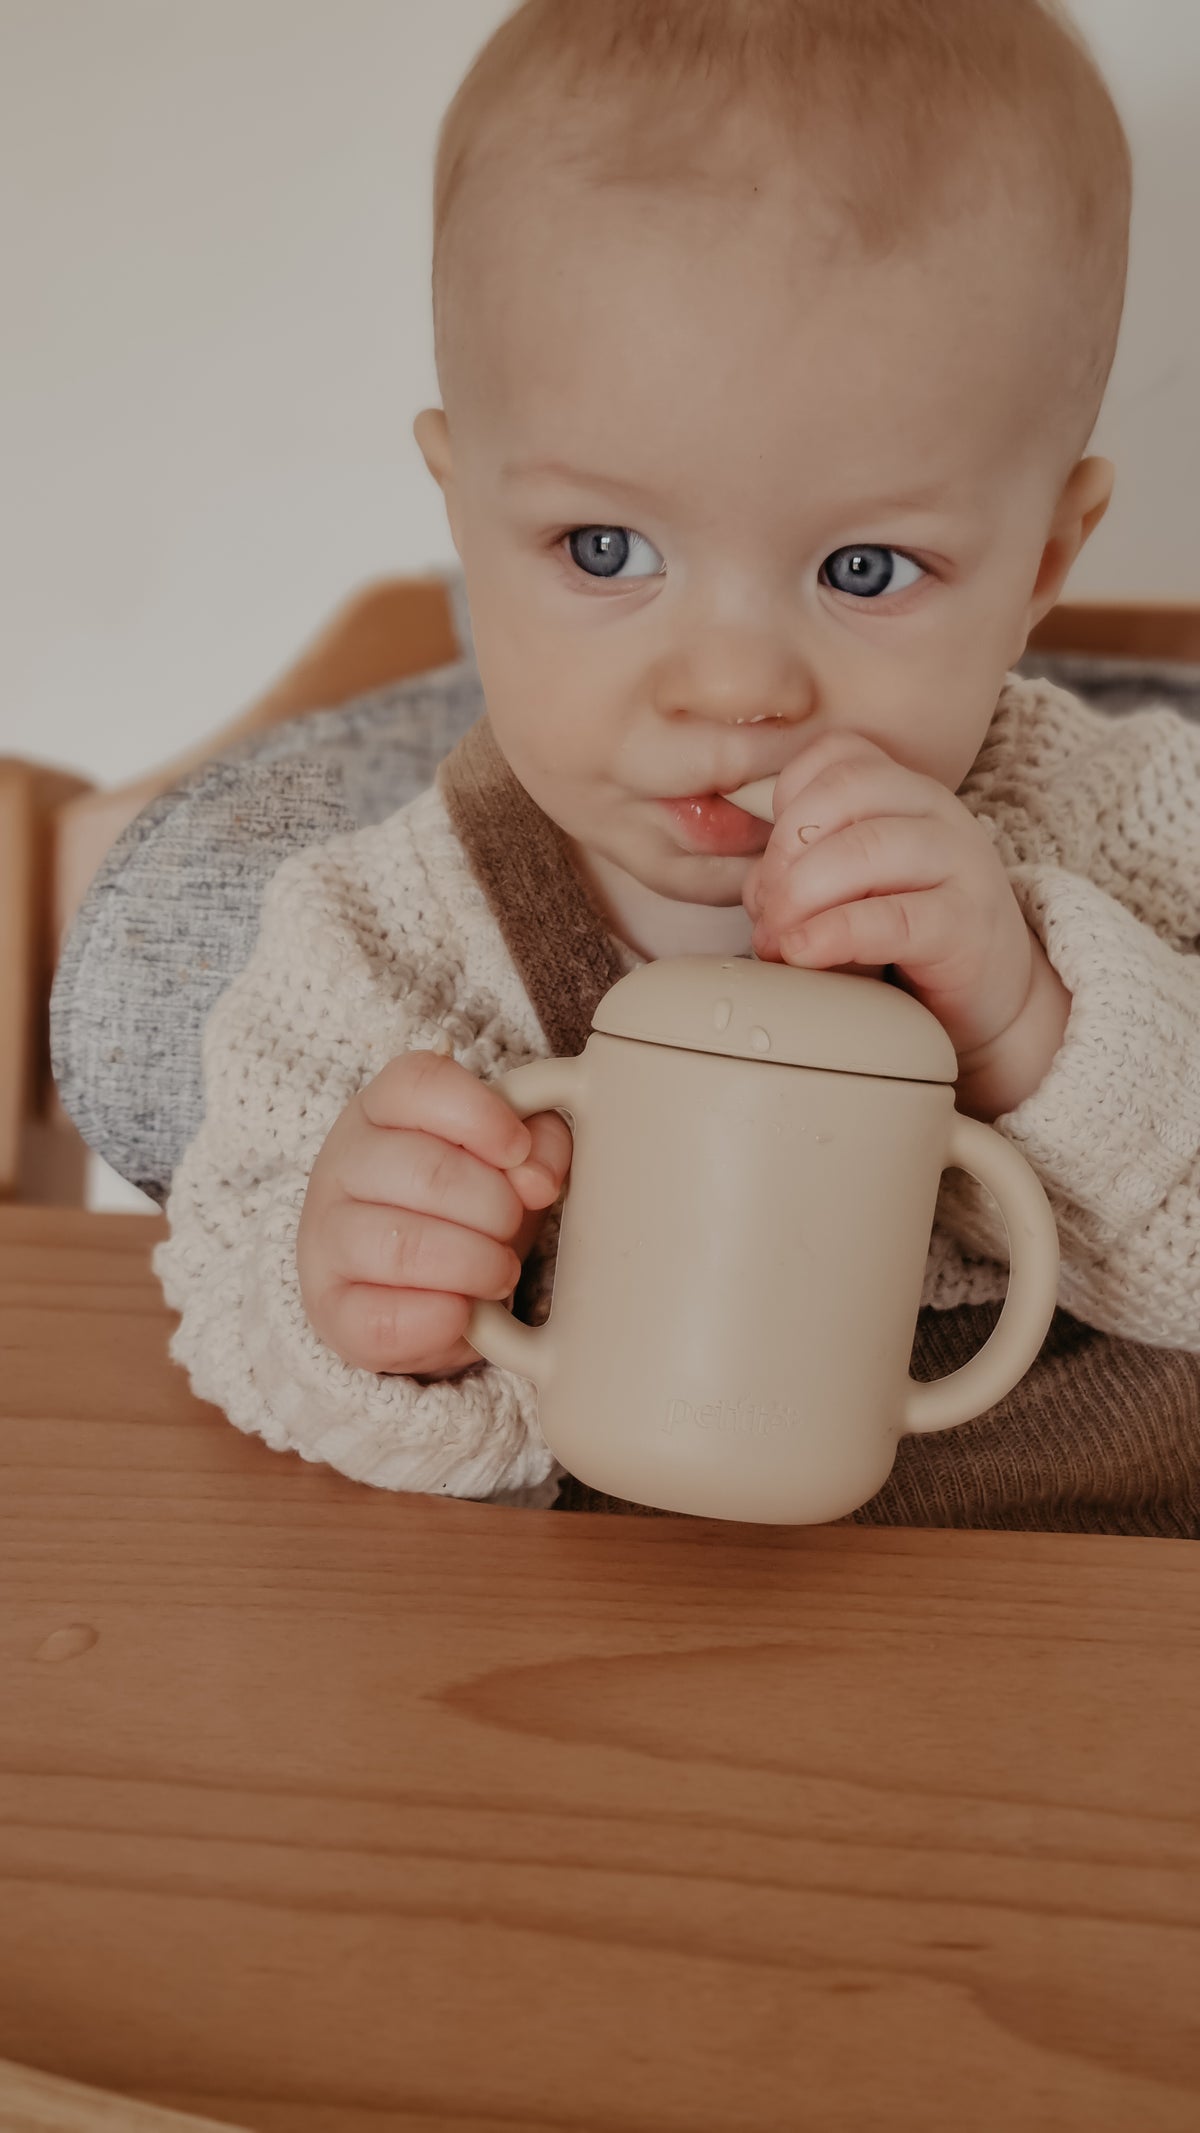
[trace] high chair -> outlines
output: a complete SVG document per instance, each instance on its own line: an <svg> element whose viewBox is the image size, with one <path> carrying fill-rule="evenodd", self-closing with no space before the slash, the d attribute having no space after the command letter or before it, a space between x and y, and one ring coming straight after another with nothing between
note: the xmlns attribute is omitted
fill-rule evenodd
<svg viewBox="0 0 1200 2133"><path fill-rule="evenodd" d="M200 744L129 784L100 790L78 775L22 759L0 758L0 1200L79 1205L84 1199L88 1150L57 1099L49 1058L48 1002L62 941L102 861L128 823L201 764L223 755L258 732L316 709L336 706L389 681L435 669L462 656L447 577L434 576L380 581L353 594L262 697Z"/></svg>
<svg viewBox="0 0 1200 2133"><path fill-rule="evenodd" d="M352 596L278 680L250 707L199 745L129 784L107 791L68 771L19 759L0 759L0 1199L79 1205L85 1196L88 1149L58 1100L50 1067L48 1005L56 964L69 927L110 848L135 817L206 764L222 759L266 730L309 714L348 704L385 684L432 673L464 658L462 579L451 573L381 581ZM1031 665L1087 692L1071 661L1097 662L1093 679L1111 662L1135 695L1141 677L1143 701L1158 695L1165 663L1197 667L1182 689L1186 707L1200 713L1200 605L1101 604L1060 605L1031 638Z"/></svg>

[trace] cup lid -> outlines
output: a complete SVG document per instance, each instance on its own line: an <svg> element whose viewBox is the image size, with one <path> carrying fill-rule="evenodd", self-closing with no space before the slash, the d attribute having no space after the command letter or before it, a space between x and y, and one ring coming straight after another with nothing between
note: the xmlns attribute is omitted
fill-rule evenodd
<svg viewBox="0 0 1200 2133"><path fill-rule="evenodd" d="M803 969L746 958L689 956L652 961L619 980L602 999L592 1020L595 1032L730 1057L890 1078L954 1084L959 1072L953 1044L934 1015L901 989L869 975Z"/></svg>

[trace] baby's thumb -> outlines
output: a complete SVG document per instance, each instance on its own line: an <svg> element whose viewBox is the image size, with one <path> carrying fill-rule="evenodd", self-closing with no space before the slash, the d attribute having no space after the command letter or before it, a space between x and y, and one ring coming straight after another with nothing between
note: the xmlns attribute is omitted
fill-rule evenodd
<svg viewBox="0 0 1200 2133"><path fill-rule="evenodd" d="M523 1204L529 1208L547 1208L556 1200L570 1167L573 1150L572 1136L564 1119L556 1112L543 1112L525 1120L533 1140L530 1154L522 1164L507 1173Z"/></svg>

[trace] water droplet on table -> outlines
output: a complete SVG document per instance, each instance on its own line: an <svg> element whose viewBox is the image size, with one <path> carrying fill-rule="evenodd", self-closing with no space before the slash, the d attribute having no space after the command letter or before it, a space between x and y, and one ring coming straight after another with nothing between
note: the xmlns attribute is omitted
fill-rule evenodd
<svg viewBox="0 0 1200 2133"><path fill-rule="evenodd" d="M750 1043L753 1050L761 1054L770 1051L772 1041L768 1032L760 1027L755 1027L750 1034Z"/></svg>
<svg viewBox="0 0 1200 2133"><path fill-rule="evenodd" d="M732 1017L732 1001L723 998L716 1003L714 1014L714 1026L719 1031L723 1031L728 1028Z"/></svg>

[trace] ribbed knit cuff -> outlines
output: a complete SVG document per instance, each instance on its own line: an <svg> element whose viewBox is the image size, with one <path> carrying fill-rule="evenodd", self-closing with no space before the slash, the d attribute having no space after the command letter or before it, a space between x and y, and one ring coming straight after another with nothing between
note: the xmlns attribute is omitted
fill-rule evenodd
<svg viewBox="0 0 1200 2133"><path fill-rule="evenodd" d="M293 1187L259 1216L235 1327L229 1328L229 1381L221 1401L232 1421L259 1433L274 1449L290 1449L376 1487L485 1500L494 1497L545 1500L544 1489L561 1471L539 1430L534 1385L489 1364L426 1386L402 1375L381 1375L348 1366L317 1337L303 1305L295 1262L295 1241L302 1191Z"/></svg>
<svg viewBox="0 0 1200 2133"><path fill-rule="evenodd" d="M1062 1045L1038 1089L995 1123L1034 1166L1046 1187L1097 1218L1114 1236L1150 1218L1171 1190L1200 1163L1200 961L1180 954L1092 881L1054 865L1029 865L1009 873L1016 899L1073 1001Z"/></svg>

